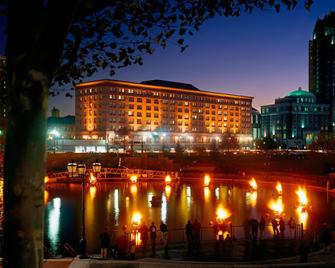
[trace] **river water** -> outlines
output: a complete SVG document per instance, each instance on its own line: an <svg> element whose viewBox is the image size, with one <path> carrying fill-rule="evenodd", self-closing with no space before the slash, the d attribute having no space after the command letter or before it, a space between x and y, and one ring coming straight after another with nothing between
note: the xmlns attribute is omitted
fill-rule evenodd
<svg viewBox="0 0 335 268"><path fill-rule="evenodd" d="M94 187L86 187L85 203L86 207L85 219L88 245L88 253L99 252L99 234L106 226L112 237L113 241L124 225L131 226L132 215L136 212L140 212L147 225L154 221L157 227L161 221L166 222L170 230L174 228L184 228L187 221L197 219L205 227L209 227L210 220L215 220L217 208L221 206L232 213L229 219L234 226L242 225L246 218L254 218L259 219L261 215L265 216L268 224L276 214L268 205L271 199L276 203L280 202L283 208L282 214L286 221L292 216L297 223L304 222L304 229L308 229L315 224L319 224L333 215L335 211L335 203L333 198L324 193L307 188L308 205L309 211L301 216L301 210L296 209L299 199L296 193L298 185L282 184L283 191L280 197L275 188L276 183L259 183L257 192L251 192L248 183L240 183L233 186L226 182L217 182L205 188L200 182L174 184L167 186L163 183L139 183L135 184L123 183L99 183ZM81 232L81 184L55 184L49 185L45 193L45 245L52 253L59 253L61 244L68 243L77 250ZM151 201L153 196L157 196L161 202L158 206L152 206Z"/></svg>

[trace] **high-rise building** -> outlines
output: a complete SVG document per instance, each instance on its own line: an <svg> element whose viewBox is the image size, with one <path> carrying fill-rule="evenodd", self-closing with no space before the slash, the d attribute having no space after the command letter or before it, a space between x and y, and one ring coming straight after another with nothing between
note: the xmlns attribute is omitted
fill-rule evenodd
<svg viewBox="0 0 335 268"><path fill-rule="evenodd" d="M315 25L313 33L313 38L309 42L309 91L315 94L318 102L328 103L330 106L329 121L328 119L329 130L335 130L335 12L330 12L322 19L318 19Z"/></svg>
<svg viewBox="0 0 335 268"><path fill-rule="evenodd" d="M270 137L275 139L284 147L298 147L302 148L305 144L310 142L314 136L318 134L322 131L328 131L328 126L329 104L317 103L315 95L311 92L305 91L300 88L299 89L291 92L283 98L279 98L275 100L275 104L261 106L261 123L262 129L261 131L262 137Z"/></svg>
<svg viewBox="0 0 335 268"><path fill-rule="evenodd" d="M128 129L133 140L138 142L171 144L172 143L207 143L221 140L220 134L227 132L235 134L243 140L251 139L251 119L252 97L204 91L198 89L192 85L180 83L155 80L138 83L110 80L100 80L77 84L75 94L75 109L77 137L87 139L106 139L109 143L122 132Z"/></svg>

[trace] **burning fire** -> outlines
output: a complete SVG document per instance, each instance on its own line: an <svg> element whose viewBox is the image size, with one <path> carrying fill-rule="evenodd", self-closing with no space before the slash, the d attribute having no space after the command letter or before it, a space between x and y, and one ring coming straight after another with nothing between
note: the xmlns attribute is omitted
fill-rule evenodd
<svg viewBox="0 0 335 268"><path fill-rule="evenodd" d="M91 199L94 199L96 196L96 192L97 190L95 186L91 186L89 189L89 191Z"/></svg>
<svg viewBox="0 0 335 268"><path fill-rule="evenodd" d="M305 208L306 204L307 206L308 200L306 192L306 189L304 189L299 186L297 191L296 192L297 196L298 194L299 200L299 204L300 206L304 206Z"/></svg>
<svg viewBox="0 0 335 268"><path fill-rule="evenodd" d="M279 195L282 195L282 186L280 182L277 182L276 187L276 189Z"/></svg>
<svg viewBox="0 0 335 268"><path fill-rule="evenodd" d="M230 217L231 216L231 212L228 210L222 207L219 207L217 210L216 214L217 216L217 221L219 221L219 222L224 220Z"/></svg>
<svg viewBox="0 0 335 268"><path fill-rule="evenodd" d="M249 182L249 184L252 189L253 190L257 190L257 186L258 187L256 182L254 178L252 178Z"/></svg>
<svg viewBox="0 0 335 268"><path fill-rule="evenodd" d="M171 178L168 174L165 178L165 182L166 184L170 184L171 182Z"/></svg>
<svg viewBox="0 0 335 268"><path fill-rule="evenodd" d="M204 184L205 186L209 186L211 179L209 175L207 173L204 177Z"/></svg>
<svg viewBox="0 0 335 268"><path fill-rule="evenodd" d="M131 222L131 224L135 227L139 227L141 222L142 215L138 212L135 212L133 215Z"/></svg>
<svg viewBox="0 0 335 268"><path fill-rule="evenodd" d="M130 190L131 194L136 195L137 191L137 186L134 184L130 186Z"/></svg>
<svg viewBox="0 0 335 268"><path fill-rule="evenodd" d="M96 182L97 181L96 178L93 174L94 173L90 173L90 179L89 180L90 184L93 184L93 186Z"/></svg>
<svg viewBox="0 0 335 268"><path fill-rule="evenodd" d="M130 179L132 183L136 183L137 181L137 175L132 175L130 178Z"/></svg>
<svg viewBox="0 0 335 268"><path fill-rule="evenodd" d="M47 176L44 177L44 182L45 184L49 182L49 177Z"/></svg>
<svg viewBox="0 0 335 268"><path fill-rule="evenodd" d="M268 202L268 207L273 211L274 211L275 214L280 215L284 210L284 206L282 200L282 198L280 197L276 200L271 199L269 203Z"/></svg>

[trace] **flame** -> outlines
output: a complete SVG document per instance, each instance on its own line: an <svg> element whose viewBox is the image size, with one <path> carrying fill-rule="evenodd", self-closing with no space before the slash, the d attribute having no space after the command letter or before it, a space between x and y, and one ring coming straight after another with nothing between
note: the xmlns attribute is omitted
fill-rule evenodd
<svg viewBox="0 0 335 268"><path fill-rule="evenodd" d="M95 184L97 180L93 173L91 171L89 180L90 184Z"/></svg>
<svg viewBox="0 0 335 268"><path fill-rule="evenodd" d="M137 191L137 186L134 184L132 184L130 188L130 192L134 195L136 195Z"/></svg>
<svg viewBox="0 0 335 268"><path fill-rule="evenodd" d="M139 212L135 212L133 215L132 220L131 218L131 223L133 226L134 227L139 227L141 223L141 220L142 216Z"/></svg>
<svg viewBox="0 0 335 268"><path fill-rule="evenodd" d="M168 174L165 178L165 180L166 184L170 184L171 182L171 178Z"/></svg>
<svg viewBox="0 0 335 268"><path fill-rule="evenodd" d="M165 191L167 199L169 199L169 198L171 194L171 186L170 185L166 185L165 187Z"/></svg>
<svg viewBox="0 0 335 268"><path fill-rule="evenodd" d="M209 175L207 173L204 177L204 185L207 186L210 184L211 179Z"/></svg>
<svg viewBox="0 0 335 268"><path fill-rule="evenodd" d="M306 194L306 189L304 189L299 186L297 191L296 192L297 196L298 194L299 200L299 205L302 206L306 206L308 202L307 193Z"/></svg>
<svg viewBox="0 0 335 268"><path fill-rule="evenodd" d="M253 177L249 182L250 187L254 190L257 190L257 186L258 187L255 179Z"/></svg>
<svg viewBox="0 0 335 268"><path fill-rule="evenodd" d="M130 179L132 183L136 183L137 181L137 175L132 175L130 178Z"/></svg>
<svg viewBox="0 0 335 268"><path fill-rule="evenodd" d="M44 177L44 182L45 184L49 182L49 177L47 176Z"/></svg>
<svg viewBox="0 0 335 268"><path fill-rule="evenodd" d="M277 182L276 187L276 189L279 195L283 194L282 193L282 186L280 182Z"/></svg>
<svg viewBox="0 0 335 268"><path fill-rule="evenodd" d="M225 208L221 207L220 206L217 210L216 214L217 216L217 221L222 221L230 217L231 216L231 212Z"/></svg>
<svg viewBox="0 0 335 268"><path fill-rule="evenodd" d="M268 202L268 207L272 210L273 210L275 214L280 215L284 210L284 206L282 200L282 198L280 197L276 200L271 199L269 203Z"/></svg>

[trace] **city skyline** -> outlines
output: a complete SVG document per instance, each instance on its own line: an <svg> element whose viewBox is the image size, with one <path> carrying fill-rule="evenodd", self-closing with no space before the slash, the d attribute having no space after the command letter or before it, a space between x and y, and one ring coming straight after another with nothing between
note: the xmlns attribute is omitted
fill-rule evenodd
<svg viewBox="0 0 335 268"><path fill-rule="evenodd" d="M311 38L313 29L317 18L323 18L333 7L332 1L315 2L310 11L305 11L301 5L292 11L283 10L279 13L267 10L254 12L250 14L242 13L240 17L234 18L217 17L205 23L195 35L186 39L189 46L183 54L174 44L169 44L166 49L157 48L153 55L144 55L144 66L131 66L117 71L115 76L110 77L107 72L100 72L84 81L89 81L99 79L111 79L136 82L157 79L189 83L203 90L254 96L253 106L258 109L262 105L272 103L275 98L282 97L291 91L299 87L308 90L308 42ZM61 115L74 114L74 98L66 98L62 95L50 98L49 103L49 112L55 106L61 110Z"/></svg>

